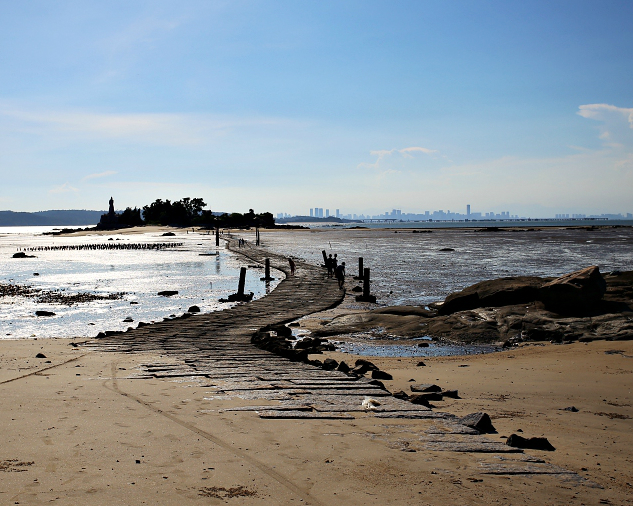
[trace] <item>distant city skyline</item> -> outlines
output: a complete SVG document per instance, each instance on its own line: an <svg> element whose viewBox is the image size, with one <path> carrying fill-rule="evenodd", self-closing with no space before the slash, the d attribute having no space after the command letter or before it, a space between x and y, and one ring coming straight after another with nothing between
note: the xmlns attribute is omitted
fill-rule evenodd
<svg viewBox="0 0 633 506"><path fill-rule="evenodd" d="M626 213L633 211L633 29L633 2L626 0L531 0L527 2L490 1L395 0L298 2L291 0L232 2L213 0L58 1L0 2L0 142L0 210L96 209L113 194L120 208L162 199L203 198L212 210L306 213L310 206L372 216L394 208L413 211L459 209L468 201L477 212L510 211L513 215L543 217L564 214Z"/></svg>
<svg viewBox="0 0 633 506"><path fill-rule="evenodd" d="M509 211L472 211L472 205L466 204L464 212L438 209L440 210L413 211L407 212L400 209L394 209L380 213L341 213L340 209L336 209L335 213L331 214L329 209L315 207L309 209L308 213L291 214L286 212L279 212L275 214L278 219L283 219L295 217L305 217L324 218L333 217L352 220L359 219L388 219L408 221L451 220L507 220L538 219L593 219L597 218L610 219L633 219L633 213L604 213L598 214L576 213L557 213L547 216L536 216L513 214Z"/></svg>

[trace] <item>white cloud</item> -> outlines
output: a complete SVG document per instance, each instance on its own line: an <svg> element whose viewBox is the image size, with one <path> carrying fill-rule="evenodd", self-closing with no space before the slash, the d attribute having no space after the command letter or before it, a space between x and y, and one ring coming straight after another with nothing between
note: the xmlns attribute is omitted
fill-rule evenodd
<svg viewBox="0 0 633 506"><path fill-rule="evenodd" d="M79 189L72 186L68 183L64 183L64 184L56 186L50 189L49 192L51 194L70 193L79 192Z"/></svg>
<svg viewBox="0 0 633 506"><path fill-rule="evenodd" d="M117 174L119 172L115 171L103 171L105 172L91 174L86 176L82 178L82 182L84 182L93 179L102 178Z"/></svg>
<svg viewBox="0 0 633 506"><path fill-rule="evenodd" d="M250 135L252 130L271 134L275 128L296 128L304 125L295 121L271 117L237 117L199 114L131 113L106 113L71 110L36 110L26 107L21 107L0 103L0 126L7 126L6 131L19 132L49 139L58 137L68 141L103 140L115 140L128 143L168 146L190 146L207 144L219 141L236 131L240 131L244 135Z"/></svg>
<svg viewBox="0 0 633 506"><path fill-rule="evenodd" d="M587 104L579 106L578 115L601 122L599 138L603 141L604 146L612 148L624 148L629 150L633 150L633 108L623 108L608 104Z"/></svg>
<svg viewBox="0 0 633 506"><path fill-rule="evenodd" d="M377 157L375 163L369 163L363 162L358 165L359 168L366 168L379 169L383 162L395 156L408 159L414 158L414 154L421 153L427 155L431 155L437 153L437 150L434 150L422 147L406 147L408 148L385 150L378 150L370 151L370 155Z"/></svg>

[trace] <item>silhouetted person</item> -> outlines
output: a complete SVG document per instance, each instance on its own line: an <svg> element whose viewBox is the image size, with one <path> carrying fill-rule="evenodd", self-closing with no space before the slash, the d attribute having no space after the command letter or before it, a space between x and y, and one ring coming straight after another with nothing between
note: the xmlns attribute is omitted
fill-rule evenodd
<svg viewBox="0 0 633 506"><path fill-rule="evenodd" d="M339 288L342 289L344 284L345 278L345 262L342 262L341 265L337 266L335 272L336 279L338 280Z"/></svg>
<svg viewBox="0 0 633 506"><path fill-rule="evenodd" d="M296 267L295 263L292 258L288 258L289 262L290 269L291 273L291 276L294 276Z"/></svg>

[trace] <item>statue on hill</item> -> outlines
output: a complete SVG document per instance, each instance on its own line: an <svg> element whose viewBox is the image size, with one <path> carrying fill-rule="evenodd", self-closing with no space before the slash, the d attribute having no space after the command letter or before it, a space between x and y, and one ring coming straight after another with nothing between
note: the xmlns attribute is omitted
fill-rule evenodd
<svg viewBox="0 0 633 506"><path fill-rule="evenodd" d="M112 196L109 201L109 209L108 213L101 216L99 224L97 226L98 229L103 229L107 230L119 228L118 217L114 209L114 201Z"/></svg>

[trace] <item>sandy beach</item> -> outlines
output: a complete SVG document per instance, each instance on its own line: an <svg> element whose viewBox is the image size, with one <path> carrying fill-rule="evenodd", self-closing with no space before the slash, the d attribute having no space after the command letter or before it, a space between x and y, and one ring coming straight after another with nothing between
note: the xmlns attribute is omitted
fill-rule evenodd
<svg viewBox="0 0 633 506"><path fill-rule="evenodd" d="M3 408L0 415L5 434L1 462L0 496L4 504L221 504L225 501L240 504L365 504L369 502L393 504L631 504L631 442L633 344L600 342L562 346L529 346L501 354L429 359L419 368L415 359L375 359L375 363L395 376L389 389L407 389L410 379L458 389L461 399L435 403L438 410L464 414L475 411L488 411L499 433L488 436L494 440L522 429L525 436L545 436L557 449L553 452L528 451L522 456L544 460L576 474L496 475L482 473L484 463L496 461L483 454L428 450L421 439L433 420L384 420L364 413L351 420L262 420L252 412L230 412L225 410L249 403L244 400L208 400L206 388L185 379L134 379L143 363L168 363L170 359L161 355L106 353L72 346L72 339L2 341L0 369ZM560 410L573 405L578 413ZM47 358L34 358L40 352Z"/></svg>
<svg viewBox="0 0 633 506"><path fill-rule="evenodd" d="M310 386L268 386L229 374L213 375L225 365L215 359L207 363L207 374L180 373L199 358L194 350L179 353L176 347L145 346L145 351L127 352L98 343L84 339L0 340L1 421L5 434L0 463L0 497L2 504L360 504L631 504L633 493L631 424L633 419L633 341L599 341L561 345L527 344L499 353L453 357L415 358L366 357L394 379L382 381L389 392L409 391L412 384L434 384L458 391L460 398L433 402L432 410L416 418L385 417L381 411L362 410L359 402L339 413L306 413L284 419L284 401L251 395L250 387L275 392L281 387L295 396L309 394ZM133 346L136 339L167 331L185 341L193 328L204 334L206 325L196 324L198 317L147 327L125 339L126 346ZM488 412L497 432L480 436L466 434L456 418L474 412ZM514 454L504 443L510 434L547 438L556 451L527 450ZM293 375L327 383L342 379L313 366L287 363ZM351 364L360 357L328 351L310 358L343 360ZM262 405L282 407L274 417L262 416ZM243 309L263 307L266 298ZM376 398L384 407L391 402L386 396ZM328 318L336 309L310 318ZM156 343L171 342L161 337Z"/></svg>

